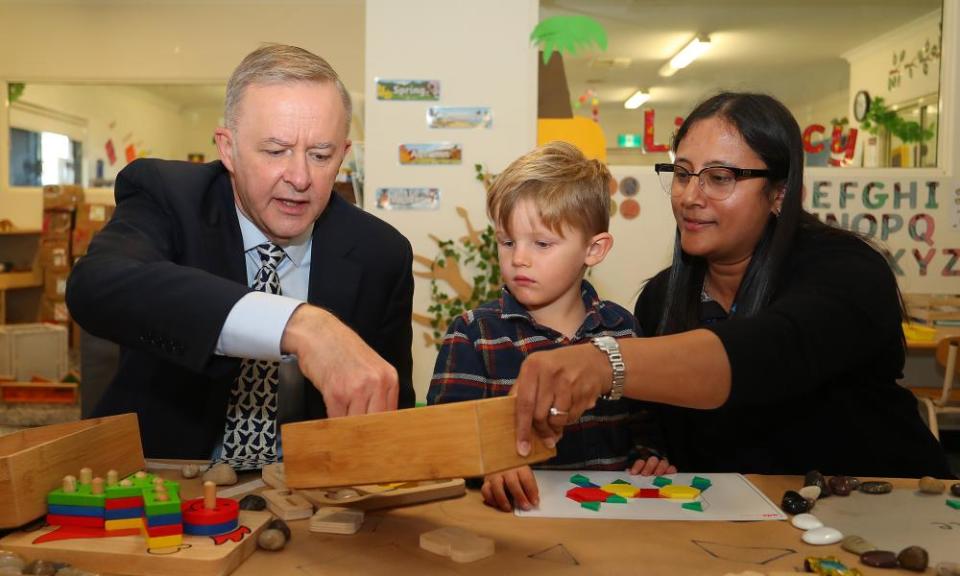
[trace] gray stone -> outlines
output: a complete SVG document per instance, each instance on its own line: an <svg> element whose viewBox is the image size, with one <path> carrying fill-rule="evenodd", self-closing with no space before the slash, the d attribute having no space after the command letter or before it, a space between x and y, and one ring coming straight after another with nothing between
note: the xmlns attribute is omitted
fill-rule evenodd
<svg viewBox="0 0 960 576"><path fill-rule="evenodd" d="M198 465L194 464L186 464L181 469L181 474L183 478L191 479L196 477L200 474L200 469Z"/></svg>
<svg viewBox="0 0 960 576"><path fill-rule="evenodd" d="M277 551L282 549L286 546L287 539L282 531L275 529L264 529L259 535L257 540L258 546L262 549L270 551Z"/></svg>
<svg viewBox="0 0 960 576"><path fill-rule="evenodd" d="M238 480L236 473L230 465L222 462L215 464L203 474L202 479L204 482L211 481L219 486L236 484Z"/></svg>
<svg viewBox="0 0 960 576"><path fill-rule="evenodd" d="M960 497L960 482L956 483L955 483L950 486L950 491L953 496Z"/></svg>
<svg viewBox="0 0 960 576"><path fill-rule="evenodd" d="M239 501L239 508L242 510L251 510L258 511L266 509L267 505L266 500L261 496L254 494L248 494Z"/></svg>
<svg viewBox="0 0 960 576"><path fill-rule="evenodd" d="M952 562L941 562L936 566L936 570L937 576L960 576L960 563Z"/></svg>
<svg viewBox="0 0 960 576"><path fill-rule="evenodd" d="M890 482L882 481L868 481L860 483L859 491L869 494L886 494L891 492L893 488L892 484Z"/></svg>
<svg viewBox="0 0 960 576"><path fill-rule="evenodd" d="M860 536L856 535L851 535L844 538L840 546L845 550L859 556L866 552L872 551L878 549L873 545Z"/></svg>
<svg viewBox="0 0 960 576"><path fill-rule="evenodd" d="M831 494L825 478L818 470L812 470L805 475L804 482L804 486L810 486L815 485L820 488L820 493L819 498L826 498Z"/></svg>
<svg viewBox="0 0 960 576"><path fill-rule="evenodd" d="M34 560L28 564L23 568L22 573L26 575L43 576L53 576L62 568L68 567L68 564L43 560Z"/></svg>
<svg viewBox="0 0 960 576"><path fill-rule="evenodd" d="M0 551L0 568L12 567L16 569L18 573L22 570L26 563L24 558L15 553L6 551Z"/></svg>
<svg viewBox="0 0 960 576"><path fill-rule="evenodd" d="M897 559L901 568L917 572L924 572L928 566L929 562L929 557L928 553L924 548L917 546L910 546L901 551L898 555Z"/></svg>

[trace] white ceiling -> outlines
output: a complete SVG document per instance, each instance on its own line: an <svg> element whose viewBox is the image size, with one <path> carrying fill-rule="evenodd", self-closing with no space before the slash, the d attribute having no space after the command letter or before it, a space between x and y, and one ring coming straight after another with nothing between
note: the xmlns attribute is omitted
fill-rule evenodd
<svg viewBox="0 0 960 576"><path fill-rule="evenodd" d="M606 28L609 46L604 53L594 49L576 57L564 56L566 72L572 99L593 88L603 108L617 107L638 88L651 90L649 105L690 108L705 95L722 88L733 89L744 87L777 95L789 105L805 102L826 91L846 88L848 73L842 54L885 33L940 8L941 0L541 0L541 19L554 15L577 14L593 17ZM711 36L712 49L685 69L668 78L659 77L657 70L698 33ZM628 61L630 65L610 66L610 60Z"/></svg>

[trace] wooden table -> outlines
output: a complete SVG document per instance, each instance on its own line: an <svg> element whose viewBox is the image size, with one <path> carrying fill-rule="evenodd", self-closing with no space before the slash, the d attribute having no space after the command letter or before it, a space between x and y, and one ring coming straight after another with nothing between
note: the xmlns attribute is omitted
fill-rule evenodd
<svg viewBox="0 0 960 576"><path fill-rule="evenodd" d="M784 521L744 522L678 522L521 518L483 506L479 492L470 489L465 497L394 509L368 512L362 529L352 536L309 533L307 520L289 522L293 539L282 552L257 551L233 573L239 576L296 574L333 576L362 574L392 576L433 574L466 575L548 574L552 576L568 574L634 575L639 574L715 574L754 572L803 571L804 557L833 555L865 574L907 574L911 572L870 569L860 564L857 558L836 545L816 547L801 542L801 532ZM495 555L475 563L459 564L419 548L419 534L444 526L460 526L496 541ZM798 488L803 482L800 477L754 476L748 477L777 504L785 490ZM893 480L896 487L916 487L916 480Z"/></svg>

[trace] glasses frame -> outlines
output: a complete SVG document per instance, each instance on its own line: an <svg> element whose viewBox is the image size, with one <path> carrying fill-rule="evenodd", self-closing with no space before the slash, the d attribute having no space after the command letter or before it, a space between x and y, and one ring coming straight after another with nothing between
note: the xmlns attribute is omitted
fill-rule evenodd
<svg viewBox="0 0 960 576"><path fill-rule="evenodd" d="M656 163L654 166L655 172L659 175L665 172L676 174L678 169L692 177L696 176L699 190L706 194L704 183L700 175L707 171L720 168L732 172L736 181L753 178L767 177L771 176L771 171L767 169L753 169L722 165L710 166L705 167L698 172L693 172L679 165L670 163ZM711 196L707 195L713 199L722 200L727 198L734 192L731 186L730 193L721 197ZM664 190L670 197L674 196L672 189ZM663 183L661 179L661 187Z"/></svg>

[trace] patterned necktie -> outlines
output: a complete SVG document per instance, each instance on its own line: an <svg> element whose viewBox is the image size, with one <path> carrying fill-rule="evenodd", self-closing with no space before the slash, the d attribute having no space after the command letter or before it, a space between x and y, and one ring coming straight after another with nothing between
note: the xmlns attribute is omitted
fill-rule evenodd
<svg viewBox="0 0 960 576"><path fill-rule="evenodd" d="M241 370L232 388L227 410L227 415L221 460L238 470L255 470L278 460L277 437L277 413L278 409L277 392L279 381L279 363L274 361L243 359ZM253 286L254 290L275 294L281 294L279 277L277 267L286 255L282 249L269 241L256 247L261 260L261 267L255 276Z"/></svg>

